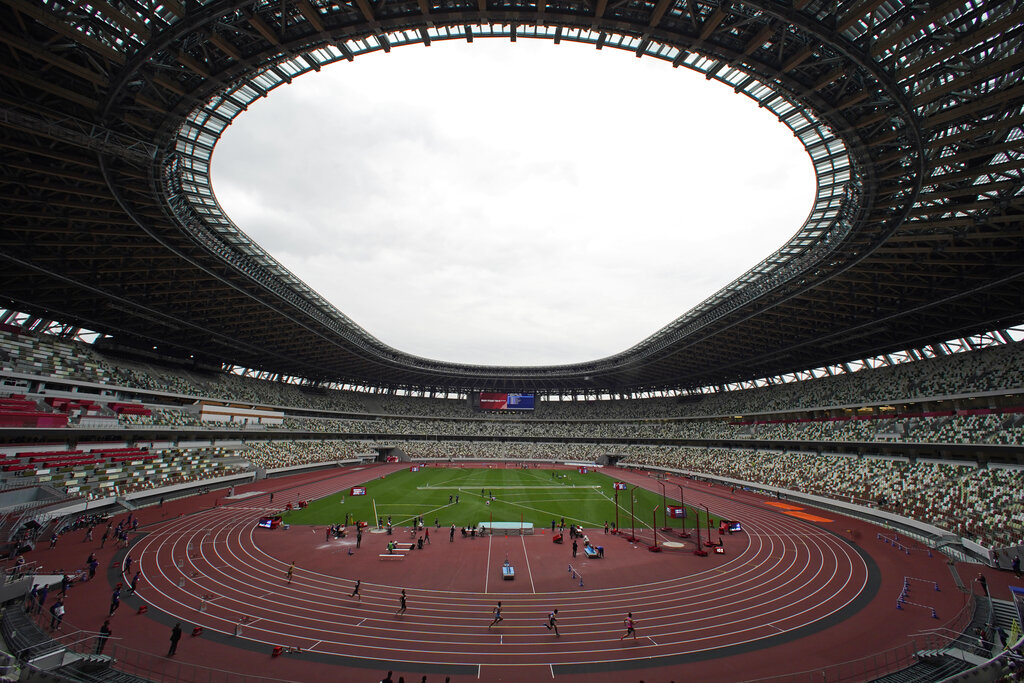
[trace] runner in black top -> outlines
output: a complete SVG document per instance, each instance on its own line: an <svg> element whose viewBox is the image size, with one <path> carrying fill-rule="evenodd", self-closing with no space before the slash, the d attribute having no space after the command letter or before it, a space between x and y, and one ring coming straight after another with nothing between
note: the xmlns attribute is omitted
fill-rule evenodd
<svg viewBox="0 0 1024 683"><path fill-rule="evenodd" d="M553 611L549 613L547 627L549 630L553 630L556 636L560 636L557 626L557 618L558 610L554 609Z"/></svg>
<svg viewBox="0 0 1024 683"><path fill-rule="evenodd" d="M502 605L500 601L499 601L493 611L494 619L488 627L489 628L502 621L503 621L503 617L501 615Z"/></svg>

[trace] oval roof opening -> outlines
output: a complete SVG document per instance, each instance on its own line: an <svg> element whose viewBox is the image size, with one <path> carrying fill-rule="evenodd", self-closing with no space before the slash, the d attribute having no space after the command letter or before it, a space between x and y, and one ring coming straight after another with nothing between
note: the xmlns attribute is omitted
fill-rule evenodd
<svg viewBox="0 0 1024 683"><path fill-rule="evenodd" d="M540 365L583 362L623 351L689 310L781 246L803 225L815 195L814 169L801 142L771 114L727 88L690 71L618 50L524 40L515 43L481 40L471 45L445 42L367 55L299 80L255 103L226 130L213 156L213 188L228 217L275 258L372 335L402 352L461 364Z"/></svg>

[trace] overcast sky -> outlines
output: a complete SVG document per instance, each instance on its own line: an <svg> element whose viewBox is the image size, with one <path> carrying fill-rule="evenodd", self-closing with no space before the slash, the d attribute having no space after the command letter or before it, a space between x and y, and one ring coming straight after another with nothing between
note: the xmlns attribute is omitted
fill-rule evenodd
<svg viewBox="0 0 1024 683"><path fill-rule="evenodd" d="M500 365L562 364L593 360L626 350L692 308L782 245L804 223L814 197L814 173L805 151L789 130L747 98L685 69L617 50L521 39L515 43L480 39L471 45L444 41L359 57L298 79L256 102L227 129L213 156L213 187L229 217L273 256L369 333L400 351L439 360Z"/></svg>

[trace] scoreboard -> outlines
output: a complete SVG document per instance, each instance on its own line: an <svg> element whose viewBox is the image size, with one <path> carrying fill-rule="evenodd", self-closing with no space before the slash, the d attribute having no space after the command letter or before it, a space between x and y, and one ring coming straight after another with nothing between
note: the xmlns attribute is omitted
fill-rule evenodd
<svg viewBox="0 0 1024 683"><path fill-rule="evenodd" d="M535 409L534 394L530 393L514 393L480 392L473 403L482 411L531 411Z"/></svg>

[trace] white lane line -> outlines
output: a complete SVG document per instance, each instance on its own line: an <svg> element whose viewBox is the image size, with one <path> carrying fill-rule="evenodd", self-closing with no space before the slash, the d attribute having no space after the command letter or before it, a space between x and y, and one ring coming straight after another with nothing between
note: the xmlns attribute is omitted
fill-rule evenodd
<svg viewBox="0 0 1024 683"><path fill-rule="evenodd" d="M820 553L827 548L818 543L818 534L795 533L789 534L777 533L775 534L751 534L751 544L760 547L767 544L775 551L759 554L760 561L757 566L762 569L773 566L783 570L786 575L790 577L782 587L792 584L793 580L805 580L809 579L819 578L822 574L827 577L829 572L813 571L813 565L809 566L807 562L799 563L800 558L792 555L800 555L798 551L802 549L806 550L812 547ZM255 526L252 520L245 521L224 519L231 541L235 541L235 537L244 544L240 548L230 547L223 549L228 556L237 553L244 565L271 572L263 575L268 579L263 581L259 576L255 577L256 583L262 583L276 587L280 584L280 571L283 566L280 560L268 557L266 552L253 544L253 535ZM181 553L181 547L189 537L188 533L172 533L163 535L179 538L176 545L170 538L172 548L177 548L177 552ZM204 544L204 549L210 549L215 557L219 561L217 566L222 565L227 558L222 556L222 549L218 545ZM312 580L307 582L321 589L321 584L329 583L319 580L321 575L314 572L309 572ZM230 577L222 576L208 577L218 583L223 582ZM713 580L708 576L710 583L705 585L713 586L722 583L717 577ZM664 634L659 633L659 637L670 637L680 632L669 632ZM731 564L738 563L740 555L736 559L721 565L727 567ZM847 559L846 548L840 546L840 550L845 554L843 559ZM655 582L646 586L651 588L664 582ZM330 594L334 593L341 594L336 590L332 591L328 589L323 592ZM835 548L828 547L832 552L833 559L835 559ZM832 575L836 573L837 567L830 567ZM717 566L714 570L715 573L721 572L721 568ZM448 593L443 591L430 591L437 594ZM816 597L817 591L806 597ZM782 524L781 527L791 527L792 525ZM268 596L278 592L274 589ZM797 574L796 578L791 576L793 572ZM186 558L186 562L190 559L198 559L200 558ZM456 600L465 599L456 596ZM370 631L377 630L371 626ZM275 632L267 631L268 635ZM155 589L162 594L161 589ZM389 632L388 638L393 637ZM711 574L706 571L702 574ZM669 626L678 626L676 623ZM451 594L458 596L457 592ZM186 532L186 527L181 530ZM208 579L204 574L203 579ZM202 558L206 561L210 558ZM275 603L283 606L283 603ZM667 643L668 647L673 643ZM271 618L272 624L275 619Z"/></svg>
<svg viewBox="0 0 1024 683"><path fill-rule="evenodd" d="M536 593L536 591L532 577L532 572L530 568L529 562L528 555L525 544L525 535L520 535L521 540L523 545L525 562L526 561L528 576L531 586L531 592Z"/></svg>

